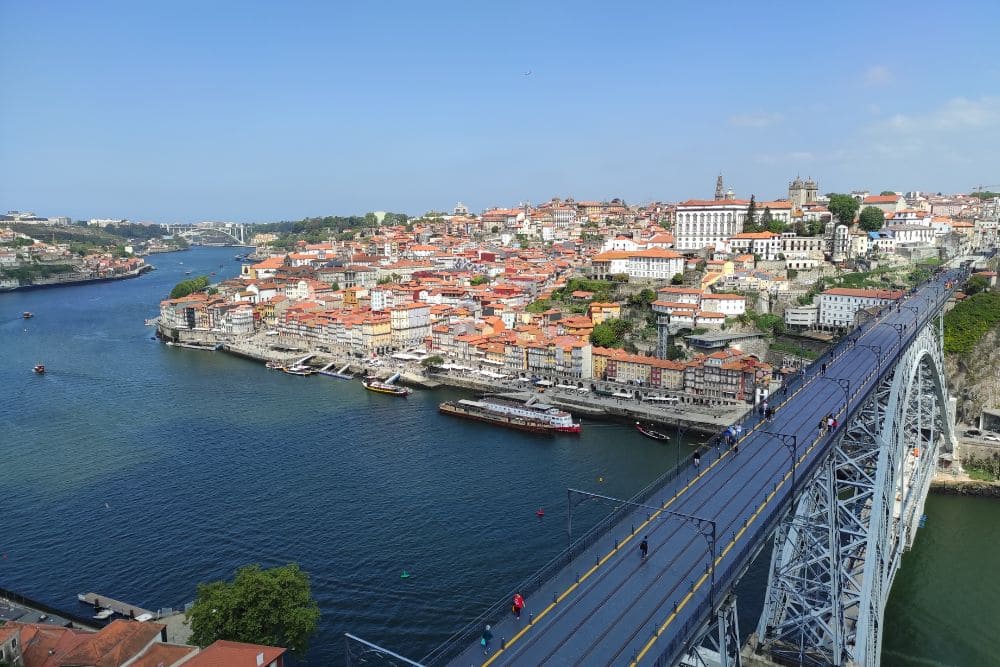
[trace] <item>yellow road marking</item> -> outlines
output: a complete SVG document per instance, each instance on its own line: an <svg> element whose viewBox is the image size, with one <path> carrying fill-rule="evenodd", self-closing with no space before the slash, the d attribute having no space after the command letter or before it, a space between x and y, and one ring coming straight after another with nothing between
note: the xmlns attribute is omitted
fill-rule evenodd
<svg viewBox="0 0 1000 667"><path fill-rule="evenodd" d="M777 491L791 476L791 471L787 471L783 476L775 488L756 509L744 525L740 529L713 562L713 567L717 567L760 514L773 499ZM635 666L653 646L659 637L669 626L698 589L703 585L707 575L703 575L678 605L676 611L670 614L654 635L644 646L630 665ZM794 468L798 468L802 461L815 447L821 438L817 435L805 452L795 463Z"/></svg>
<svg viewBox="0 0 1000 667"><path fill-rule="evenodd" d="M640 532L714 467L731 454L733 450L727 450L676 493L659 509L640 525L637 530L626 537L615 547L557 597L554 602L548 604L533 620L531 624L525 626L512 637L503 648L499 649L483 663L481 667L488 667L543 618L605 563L616 554L634 537L635 533ZM746 531L749 526L772 499L791 475L791 471L787 471L775 488L718 556L714 563L715 567L720 563ZM681 609L685 606L708 577L706 572L696 583L693 589L687 593L678 605L676 611L671 613L653 638L649 640L637 657L630 665L636 665L653 645L658 637L673 621ZM806 388L820 376L815 376L804 383L782 402L778 407L784 406L788 401ZM797 469L801 463L815 447L821 436L818 435L807 449L795 462L794 468ZM759 422L736 441L737 445L751 436L765 422ZM838 416L844 409L837 412Z"/></svg>
<svg viewBox="0 0 1000 667"><path fill-rule="evenodd" d="M551 603L535 616L532 624L525 626L508 641L503 649L498 649L489 659L482 663L482 667L488 667L526 633L531 628L554 608L557 604L561 602L601 566L617 553L639 532L657 518L702 477L729 455L730 450L722 453L718 459L704 469L674 495L637 528L635 532L628 535L621 542L580 577L579 581L572 584ZM754 431L750 430L739 441L746 439Z"/></svg>

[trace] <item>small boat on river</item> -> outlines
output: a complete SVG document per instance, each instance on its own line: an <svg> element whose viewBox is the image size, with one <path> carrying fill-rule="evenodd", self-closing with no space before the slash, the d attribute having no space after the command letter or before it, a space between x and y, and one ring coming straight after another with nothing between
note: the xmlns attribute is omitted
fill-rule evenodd
<svg viewBox="0 0 1000 667"><path fill-rule="evenodd" d="M37 374L44 374L45 372L45 366L41 364L38 364L33 367L33 371Z"/></svg>
<svg viewBox="0 0 1000 667"><path fill-rule="evenodd" d="M304 364L294 364L292 366L281 368L285 373L302 376L309 376L316 374L316 370L309 366Z"/></svg>
<svg viewBox="0 0 1000 667"><path fill-rule="evenodd" d="M29 311L24 311L22 315L23 319L30 319L33 317L33 313Z"/></svg>
<svg viewBox="0 0 1000 667"><path fill-rule="evenodd" d="M412 392L409 388L393 384L400 374L396 374L385 381L381 381L374 377L369 376L362 379L362 384L367 390L379 393L400 397L406 397Z"/></svg>
<svg viewBox="0 0 1000 667"><path fill-rule="evenodd" d="M645 436L658 441L669 441L669 436L661 432L652 429L648 427L644 427L640 422L636 422L636 429Z"/></svg>

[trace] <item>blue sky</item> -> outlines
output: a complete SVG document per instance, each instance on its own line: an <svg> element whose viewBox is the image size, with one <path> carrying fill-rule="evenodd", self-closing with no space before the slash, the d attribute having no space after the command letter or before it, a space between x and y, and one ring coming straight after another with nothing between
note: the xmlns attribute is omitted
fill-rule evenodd
<svg viewBox="0 0 1000 667"><path fill-rule="evenodd" d="M234 220L251 222L388 209L415 214L464 202L474 209L568 196L636 202L710 196L719 171L740 196L780 197L795 174L814 176L824 192L857 189L968 191L973 185L1000 185L1000 3L624 2L368 2L61 2L0 0L0 207L77 217L116 217L160 221Z"/></svg>

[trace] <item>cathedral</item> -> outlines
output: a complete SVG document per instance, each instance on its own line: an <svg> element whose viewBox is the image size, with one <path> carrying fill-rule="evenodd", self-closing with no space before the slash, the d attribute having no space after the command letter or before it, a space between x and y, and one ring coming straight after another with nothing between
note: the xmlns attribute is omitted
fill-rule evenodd
<svg viewBox="0 0 1000 667"><path fill-rule="evenodd" d="M796 177L796 179L789 183L788 196L788 200L796 207L801 207L806 204L817 202L818 190L818 184L810 178L803 182L800 177Z"/></svg>

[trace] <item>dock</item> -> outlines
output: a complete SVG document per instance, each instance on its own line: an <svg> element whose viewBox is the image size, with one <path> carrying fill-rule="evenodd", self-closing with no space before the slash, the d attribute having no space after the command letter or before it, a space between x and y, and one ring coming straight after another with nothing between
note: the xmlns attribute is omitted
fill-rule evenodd
<svg viewBox="0 0 1000 667"><path fill-rule="evenodd" d="M148 619L156 618L157 614L149 610L105 596L90 592L92 593L78 594L78 600L83 603L88 604L92 606L111 610L118 614L127 618L138 618L142 617Z"/></svg>
<svg viewBox="0 0 1000 667"><path fill-rule="evenodd" d="M319 373L333 377L344 379L353 379L354 375L348 372L350 368L350 363L345 364L337 371L330 370L336 365L340 363L339 361L331 361L320 369Z"/></svg>

